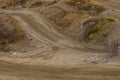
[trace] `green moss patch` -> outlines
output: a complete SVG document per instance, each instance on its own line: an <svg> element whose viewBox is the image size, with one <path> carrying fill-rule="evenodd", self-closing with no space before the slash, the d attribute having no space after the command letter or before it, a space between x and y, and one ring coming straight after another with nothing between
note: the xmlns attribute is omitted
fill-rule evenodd
<svg viewBox="0 0 120 80"><path fill-rule="evenodd" d="M104 19L99 21L93 26L91 31L90 31L88 35L88 39L90 40L94 38L99 34L101 33L101 30L103 26L107 24L112 22L116 22L117 20L117 19L112 17L108 17ZM106 35L110 32L108 31L104 31L103 34L104 36L108 36Z"/></svg>

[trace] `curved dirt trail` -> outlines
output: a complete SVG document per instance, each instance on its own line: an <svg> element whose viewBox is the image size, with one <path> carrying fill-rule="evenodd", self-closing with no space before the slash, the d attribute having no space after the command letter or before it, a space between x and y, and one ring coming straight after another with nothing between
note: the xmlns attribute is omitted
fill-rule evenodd
<svg viewBox="0 0 120 80"><path fill-rule="evenodd" d="M52 46L51 45L56 47L63 48L72 48L81 49L82 47L82 49L85 47L80 46L78 43L71 40L62 35L54 29L52 24L48 22L46 21L48 20L44 20L44 18L39 14L29 10L20 10L22 11L18 10L14 11L13 11L8 10L4 12L11 14L15 14L12 16L17 19L21 24L23 28L24 31L25 29L25 33L26 32L36 39L40 41L42 43L48 46Z"/></svg>
<svg viewBox="0 0 120 80"><path fill-rule="evenodd" d="M4 12L12 15L13 13L13 17L19 21L22 26L22 27L24 31L25 32L30 35L34 38L38 40L45 45L50 47L54 47L59 48L66 49L66 48L78 50L78 51L80 50L91 49L96 50L100 50L101 52L102 48L103 47L100 47L92 45L87 45L86 47L86 44L80 43L72 40L61 34L56 30L55 30L53 26L57 26L55 25L53 25L44 18L38 13L31 10L25 9L23 10L17 10L13 11L11 10L7 10Z"/></svg>
<svg viewBox="0 0 120 80"><path fill-rule="evenodd" d="M120 68L119 64L117 65L109 65L105 64L87 65L80 65L80 67L78 68L66 68L68 69L63 68L59 68L40 66L25 65L13 63L2 61L0 61L0 78L3 77L8 77L8 79L4 79L4 78L1 80L120 80ZM45 46L51 47L64 48L68 48L73 49L71 48L77 49L81 49L85 48L79 45L79 44L68 39L60 34L56 31L54 29L51 24L44 20L43 20L42 16L41 16L38 14L28 10L21 11L17 10L19 11L5 11L5 12L10 14L20 22L23 27L22 27L25 32L41 42L43 45L43 47L47 47ZM9 76L14 77L11 79L9 79Z"/></svg>
<svg viewBox="0 0 120 80"><path fill-rule="evenodd" d="M81 67L79 68L58 68L43 66L32 66L16 64L3 61L0 61L0 76L8 77L8 79L3 79L1 80L119 80L120 78L120 71L119 67L112 68L108 65L109 66L101 65L81 65ZM8 75L9 76L12 76L12 79L9 79Z"/></svg>

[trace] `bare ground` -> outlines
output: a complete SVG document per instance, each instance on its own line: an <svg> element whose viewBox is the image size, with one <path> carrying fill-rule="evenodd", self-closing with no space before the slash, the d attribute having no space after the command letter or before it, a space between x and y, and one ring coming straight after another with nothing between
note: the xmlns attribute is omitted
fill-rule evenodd
<svg viewBox="0 0 120 80"><path fill-rule="evenodd" d="M120 80L120 66L119 62L117 63L113 62L97 64L88 64L90 63L85 64L84 61L85 58L92 54L96 55L97 54L98 56L98 53L94 52L86 51L85 47L76 42L71 40L60 34L56 31L54 30L53 25L45 20L41 15L34 12L30 10L17 10L19 11L6 10L5 12L8 14L10 14L16 19L20 22L23 27L22 28L26 33L34 38L38 44L38 49L32 50L28 53L19 53L8 55L7 57L1 56L0 59L0 79L3 80ZM82 54L87 54L83 56Z"/></svg>

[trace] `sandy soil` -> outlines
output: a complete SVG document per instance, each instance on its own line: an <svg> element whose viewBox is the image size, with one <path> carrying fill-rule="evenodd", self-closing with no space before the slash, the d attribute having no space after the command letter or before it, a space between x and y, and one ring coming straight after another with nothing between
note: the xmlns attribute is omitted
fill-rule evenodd
<svg viewBox="0 0 120 80"><path fill-rule="evenodd" d="M38 48L28 53L17 53L17 52L7 56L1 56L0 59L0 79L3 80L120 80L120 64L116 62L102 63L98 64L96 63L92 64L86 61L90 56L99 55L103 55L103 54L86 50L85 48L86 47L81 45L76 42L71 40L60 34L54 29L52 24L50 23L44 18L39 14L31 10L30 10L24 9L26 10L13 10L15 11L10 10L6 10L5 13L10 14L17 20L19 21L22 26L22 28L25 32L28 35L35 39L36 39L37 44ZM102 1L102 2L106 4L106 2ZM110 3L112 2L110 1L109 1ZM115 4L117 3L115 2L114 2ZM119 2L118 0L118 2L117 5Z"/></svg>

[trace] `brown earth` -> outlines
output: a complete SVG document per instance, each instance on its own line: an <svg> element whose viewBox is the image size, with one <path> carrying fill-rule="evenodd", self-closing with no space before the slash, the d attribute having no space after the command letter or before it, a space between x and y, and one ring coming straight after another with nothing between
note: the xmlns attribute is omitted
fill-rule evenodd
<svg viewBox="0 0 120 80"><path fill-rule="evenodd" d="M15 19L8 15L2 14L0 16L0 51L4 50L2 51L6 50L5 51L9 50L9 46L8 48L9 44L14 43L18 41L23 40L24 36L24 34L21 29L19 24Z"/></svg>
<svg viewBox="0 0 120 80"><path fill-rule="evenodd" d="M77 1L81 1L81 3L77 2L73 4L64 2L64 0L61 0L54 3L47 5L39 6L34 4L33 8L29 9L13 10L4 10L4 13L11 15L14 19L18 22L28 38L32 39L33 43L36 46L32 49L30 48L29 47L28 52L12 52L12 53L5 56L1 54L0 61L0 79L3 80L118 80L120 79L119 75L120 71L120 66L119 62L120 62L119 56L113 58L109 58L105 56L109 55L103 51L103 45L102 47L102 51L100 50L101 46L96 46L92 45L95 44L99 39L104 40L98 44L101 44L102 44L106 38L107 39L112 40L115 36L116 34L119 35L119 13L118 9L114 10L112 9L116 7L111 6L112 8L99 5L98 2L94 2L94 5L91 5L91 1L90 4L80 0ZM110 29L110 33L106 35L106 29ZM105 36L105 37L101 36L100 38L97 37L104 34ZM84 39L83 34L87 34ZM89 32L85 33L87 28ZM102 1L102 5L107 3L103 2ZM116 35L116 38L114 38L116 41L117 37ZM91 45L87 44L89 43L93 44ZM94 34L95 36L90 37ZM45 0L46 2L50 0ZM113 29L111 31L111 28L115 28ZM96 32L96 28L97 26L97 30ZM112 36L111 38L111 34L113 34ZM84 40L84 44L83 42L82 40ZM96 11L99 10L100 12ZM95 24L90 24L93 23Z"/></svg>

